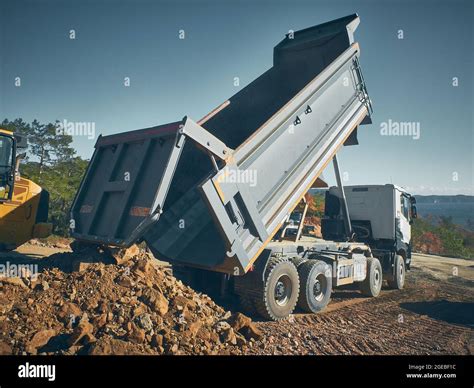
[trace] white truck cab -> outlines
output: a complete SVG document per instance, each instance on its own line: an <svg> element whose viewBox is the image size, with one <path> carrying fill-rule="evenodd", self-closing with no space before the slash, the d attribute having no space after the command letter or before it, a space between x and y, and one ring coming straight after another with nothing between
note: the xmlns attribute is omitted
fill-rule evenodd
<svg viewBox="0 0 474 388"><path fill-rule="evenodd" d="M391 276L401 276L398 272L403 271L410 268L411 258L411 228L412 220L417 217L414 197L401 187L391 184L384 185L369 185L345 186L344 190L350 221L351 231L348 237L344 223L343 199L341 191L338 187L332 187L326 192L325 215L322 221L322 234L324 239L337 241L349 238L356 241L365 243L370 246L373 253L381 262L385 277L390 281Z"/></svg>

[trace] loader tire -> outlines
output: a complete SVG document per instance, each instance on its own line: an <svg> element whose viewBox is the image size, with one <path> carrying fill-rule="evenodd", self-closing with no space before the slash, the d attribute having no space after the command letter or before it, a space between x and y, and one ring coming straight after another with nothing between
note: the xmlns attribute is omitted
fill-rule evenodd
<svg viewBox="0 0 474 388"><path fill-rule="evenodd" d="M394 261L394 272L392 277L387 280L389 287L393 289L399 289L399 290L403 289L405 281L406 270L405 267L405 262L403 256L399 255L396 255Z"/></svg>
<svg viewBox="0 0 474 388"><path fill-rule="evenodd" d="M300 278L300 289L298 301L298 306L303 310L310 313L316 313L324 309L330 301L332 289L332 278L331 267L326 262L319 260L308 260L299 267L298 271Z"/></svg>
<svg viewBox="0 0 474 388"><path fill-rule="evenodd" d="M255 308L259 315L265 319L277 321L288 317L294 310L297 303L299 292L299 278L297 270L294 264L285 258L272 258L267 265L260 295L254 299Z"/></svg>
<svg viewBox="0 0 474 388"><path fill-rule="evenodd" d="M383 278L382 269L380 262L377 258L373 257L367 258L367 275L365 280L360 283L360 289L363 294L367 296L373 297L377 297L381 290Z"/></svg>

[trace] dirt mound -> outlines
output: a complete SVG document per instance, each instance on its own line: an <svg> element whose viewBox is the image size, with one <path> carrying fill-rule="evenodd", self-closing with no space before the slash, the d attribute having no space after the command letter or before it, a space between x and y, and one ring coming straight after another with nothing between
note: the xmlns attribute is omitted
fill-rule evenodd
<svg viewBox="0 0 474 388"><path fill-rule="evenodd" d="M207 296L196 292L173 277L169 268L158 266L146 253L142 252L123 264L106 264L75 253L62 253L46 259L48 263L36 277L30 278L26 277L0 278L0 354L230 354L243 353L261 334L248 317L238 313L234 315L217 305Z"/></svg>

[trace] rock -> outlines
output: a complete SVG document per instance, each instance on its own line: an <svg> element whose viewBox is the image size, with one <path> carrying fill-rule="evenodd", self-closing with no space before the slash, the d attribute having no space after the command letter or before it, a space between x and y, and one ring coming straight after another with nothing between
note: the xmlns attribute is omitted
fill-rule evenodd
<svg viewBox="0 0 474 388"><path fill-rule="evenodd" d="M219 333L223 331L227 330L231 328L231 326L228 322L224 321L219 321L215 326L216 331Z"/></svg>
<svg viewBox="0 0 474 388"><path fill-rule="evenodd" d="M139 344L144 342L146 334L144 330L140 328L136 325L132 323L132 328L131 332L128 337L128 339L132 342Z"/></svg>
<svg viewBox="0 0 474 388"><path fill-rule="evenodd" d="M72 265L72 269L73 271L82 272L86 271L89 268L95 263L91 262L88 262L79 260L75 260Z"/></svg>
<svg viewBox="0 0 474 388"><path fill-rule="evenodd" d="M153 328L153 322L152 322L150 314L145 313L140 315L135 319L135 320L139 326L147 332L151 331Z"/></svg>
<svg viewBox="0 0 474 388"><path fill-rule="evenodd" d="M188 329L189 335L193 338L195 338L202 327L203 325L203 323L199 321L194 321L196 322L193 322L188 325Z"/></svg>
<svg viewBox="0 0 474 388"><path fill-rule="evenodd" d="M44 291L48 290L50 287L48 282L46 281L42 281L41 284L41 289Z"/></svg>
<svg viewBox="0 0 474 388"><path fill-rule="evenodd" d="M0 281L5 284L9 284L11 285L18 286L24 289L29 289L27 285L25 284L21 278L17 277L0 277Z"/></svg>
<svg viewBox="0 0 474 388"><path fill-rule="evenodd" d="M133 312L133 316L135 317L140 315L146 312L147 310L147 306L140 302L138 306L134 308Z"/></svg>
<svg viewBox="0 0 474 388"><path fill-rule="evenodd" d="M230 327L222 331L220 335L220 338L223 343L231 343L232 345L236 345L237 343L237 339L233 329Z"/></svg>
<svg viewBox="0 0 474 388"><path fill-rule="evenodd" d="M100 328L101 328L106 324L107 320L107 314L103 313L101 315L96 318L94 322L97 327Z"/></svg>
<svg viewBox="0 0 474 388"><path fill-rule="evenodd" d="M73 319L82 315L82 312L80 308L74 303L70 302L65 302L61 307L58 313L58 317L64 320L69 321Z"/></svg>
<svg viewBox="0 0 474 388"><path fill-rule="evenodd" d="M263 333L257 328L253 322L251 324L245 327L241 328L239 332L244 335L244 337L248 340L258 340L262 338L263 337Z"/></svg>
<svg viewBox="0 0 474 388"><path fill-rule="evenodd" d="M251 324L252 320L248 317L241 313L234 313L228 320L228 322L232 327L235 331L240 331L240 329Z"/></svg>
<svg viewBox="0 0 474 388"><path fill-rule="evenodd" d="M130 277L125 275L121 275L116 281L117 284L123 287L130 288L134 285Z"/></svg>
<svg viewBox="0 0 474 388"><path fill-rule="evenodd" d="M229 323L235 331L237 331L240 333L248 340L252 339L256 340L260 339L263 335L261 331L255 325L250 318L241 313L236 313L229 318Z"/></svg>
<svg viewBox="0 0 474 388"><path fill-rule="evenodd" d="M1 341L0 344L0 355L12 355L12 349L10 345L8 343Z"/></svg>
<svg viewBox="0 0 474 388"><path fill-rule="evenodd" d="M86 333L83 338L82 341L84 344L91 344L96 342L97 340L95 336L91 333Z"/></svg>
<svg viewBox="0 0 474 388"><path fill-rule="evenodd" d="M191 299L182 295L177 295L173 300L173 306L174 306L179 310L183 310L186 308L189 310L194 310L197 306L197 304Z"/></svg>
<svg viewBox="0 0 474 388"><path fill-rule="evenodd" d="M132 245L131 247L127 248L121 248L109 247L108 246L107 251L115 261L116 264L121 265L129 261L140 253L140 248L136 245Z"/></svg>
<svg viewBox="0 0 474 388"><path fill-rule="evenodd" d="M237 332L236 335L236 345L240 347L243 347L247 342L244 336L241 334Z"/></svg>
<svg viewBox="0 0 474 388"><path fill-rule="evenodd" d="M92 335L93 329L93 325L87 321L83 320L81 320L74 330L70 337L69 336L68 342L69 346L73 346L79 343L84 337L88 335Z"/></svg>
<svg viewBox="0 0 474 388"><path fill-rule="evenodd" d="M152 338L151 345L157 347L162 347L163 345L163 335L157 334L155 334Z"/></svg>
<svg viewBox="0 0 474 388"><path fill-rule="evenodd" d="M148 290L147 294L145 297L145 302L152 310L156 312L162 316L166 315L169 309L169 302L161 292L154 290Z"/></svg>
<svg viewBox="0 0 474 388"><path fill-rule="evenodd" d="M89 350L88 354L91 355L140 355L144 352L134 344L128 343L122 340L111 338L106 337L99 340L93 344Z"/></svg>
<svg viewBox="0 0 474 388"><path fill-rule="evenodd" d="M42 330L37 332L30 340L27 344L25 348L27 352L31 354L35 354L37 353L37 349L47 344L52 337L56 335L56 331L51 329L49 330Z"/></svg>
<svg viewBox="0 0 474 388"><path fill-rule="evenodd" d="M149 275L152 268L152 265L149 260L147 260L141 259L143 260L138 260L136 266L135 265L135 270L139 270L142 274L146 276Z"/></svg>

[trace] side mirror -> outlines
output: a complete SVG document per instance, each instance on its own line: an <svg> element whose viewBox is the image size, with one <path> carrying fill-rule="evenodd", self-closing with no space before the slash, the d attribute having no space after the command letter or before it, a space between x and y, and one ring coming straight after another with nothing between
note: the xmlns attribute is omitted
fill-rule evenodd
<svg viewBox="0 0 474 388"><path fill-rule="evenodd" d="M16 161L15 157L16 149L16 143L13 136L8 135L0 132L0 202L8 201L12 199L15 179L15 167Z"/></svg>
<svg viewBox="0 0 474 388"><path fill-rule="evenodd" d="M416 219L417 217L417 209L414 203L413 205L412 203L411 208L411 217L412 219Z"/></svg>

